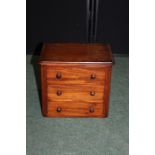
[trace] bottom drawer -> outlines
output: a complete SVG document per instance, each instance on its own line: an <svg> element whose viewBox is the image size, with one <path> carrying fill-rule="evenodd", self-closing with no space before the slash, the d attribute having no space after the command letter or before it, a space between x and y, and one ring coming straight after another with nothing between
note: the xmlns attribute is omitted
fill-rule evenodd
<svg viewBox="0 0 155 155"><path fill-rule="evenodd" d="M106 117L105 114L105 110L103 102L91 103L85 102L81 103L75 102L65 102L61 101L63 102L50 102L48 103L47 112L47 116L50 117Z"/></svg>

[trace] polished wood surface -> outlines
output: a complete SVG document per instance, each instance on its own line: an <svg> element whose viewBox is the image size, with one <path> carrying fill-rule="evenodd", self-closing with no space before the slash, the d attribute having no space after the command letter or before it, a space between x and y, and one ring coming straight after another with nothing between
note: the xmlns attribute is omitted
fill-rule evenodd
<svg viewBox="0 0 155 155"><path fill-rule="evenodd" d="M102 62L111 63L112 61L112 55L110 46L107 44L95 44L73 43L45 43L43 46L42 53L41 51L40 63L51 63L55 62L62 63L64 62L69 63L73 63L80 62L84 63L93 62L98 63Z"/></svg>
<svg viewBox="0 0 155 155"><path fill-rule="evenodd" d="M104 113L103 104L102 102L96 102L92 103L86 102L66 102L62 101L60 102L49 102L48 104L48 108L47 115L50 117L99 117L104 116L102 115L106 113Z"/></svg>
<svg viewBox="0 0 155 155"><path fill-rule="evenodd" d="M47 82L46 77L46 66L42 65L41 66L41 86L42 92L41 90L42 98L42 105L41 103L42 107L42 114L45 116L47 116L47 106L48 104L47 99L46 95L47 97L47 84L46 80Z"/></svg>
<svg viewBox="0 0 155 155"><path fill-rule="evenodd" d="M46 65L47 71L47 82L49 85L60 84L84 84L88 83L99 84L103 83L103 82L105 79L105 74L106 74L103 68L106 66L102 64L95 65L97 64L66 64L68 63L59 64L59 65L54 63L51 65ZM59 74L59 79L58 77Z"/></svg>
<svg viewBox="0 0 155 155"><path fill-rule="evenodd" d="M112 66L112 61L110 46L102 44L71 44L45 44L39 62L41 66L41 72L42 94L42 112L44 116L51 117L108 117L109 108L110 85ZM105 54L104 48L107 48L106 55ZM83 50L87 48L87 52ZM65 54L67 52L71 55ZM89 54L93 54L90 56ZM80 60L84 60L83 62Z"/></svg>
<svg viewBox="0 0 155 155"><path fill-rule="evenodd" d="M96 85L98 86L90 85L68 85L57 85L49 86L49 84L47 89L48 91L48 101L79 101L81 102L86 100L87 101L101 101L103 100L104 92L104 86L102 85Z"/></svg>

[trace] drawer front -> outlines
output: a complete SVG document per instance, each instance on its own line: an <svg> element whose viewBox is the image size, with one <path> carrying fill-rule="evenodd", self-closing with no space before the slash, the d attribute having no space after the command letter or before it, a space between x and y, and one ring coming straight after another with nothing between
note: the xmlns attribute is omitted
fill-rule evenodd
<svg viewBox="0 0 155 155"><path fill-rule="evenodd" d="M105 72L103 67L101 66L91 66L81 65L65 66L59 65L57 66L47 66L47 83L48 85L67 84L84 84L88 83L99 84L103 84L103 82L105 79Z"/></svg>
<svg viewBox="0 0 155 155"><path fill-rule="evenodd" d="M107 115L107 103L105 95L106 95L106 91L107 87L105 84L106 84L107 76L107 68L100 64L95 65L93 64L84 64L86 65L80 64L69 64L64 65L60 64L53 64L49 65L46 65L44 69L45 69L44 75L45 75L44 83L46 87L44 90L46 90L44 97L47 100L43 102L46 103L44 112L45 116L50 117L106 117Z"/></svg>
<svg viewBox="0 0 155 155"><path fill-rule="evenodd" d="M50 86L49 84L48 89L48 100L49 102L54 101L81 101L79 102L86 101L102 101L104 97L104 87L101 85L94 86L88 85L77 85L79 86L73 85L56 85Z"/></svg>
<svg viewBox="0 0 155 155"><path fill-rule="evenodd" d="M47 113L50 118L50 116L53 117L80 117L78 116L83 117L90 117L94 116L99 117L104 115L104 111L103 104L102 102L96 102L92 103L86 102L74 102L74 104L71 102L49 102L48 105L48 111Z"/></svg>

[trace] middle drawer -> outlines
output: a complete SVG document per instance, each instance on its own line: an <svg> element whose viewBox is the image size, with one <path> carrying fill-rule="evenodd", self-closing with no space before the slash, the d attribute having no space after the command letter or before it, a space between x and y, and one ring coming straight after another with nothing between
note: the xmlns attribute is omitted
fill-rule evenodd
<svg viewBox="0 0 155 155"><path fill-rule="evenodd" d="M48 95L48 102L55 101L102 101L104 97L104 86L100 85L93 86L89 85L57 85L48 85L47 89Z"/></svg>

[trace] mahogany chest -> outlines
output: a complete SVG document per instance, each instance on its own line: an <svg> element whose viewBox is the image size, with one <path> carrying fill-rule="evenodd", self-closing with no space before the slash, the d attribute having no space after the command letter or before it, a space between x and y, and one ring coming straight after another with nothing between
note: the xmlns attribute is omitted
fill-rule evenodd
<svg viewBox="0 0 155 155"><path fill-rule="evenodd" d="M92 44L76 43L45 43L43 46L39 62L41 70L42 104L42 112L44 116L49 117L107 117L109 108L110 85L112 68L112 55L110 47L108 44L90 43Z"/></svg>

